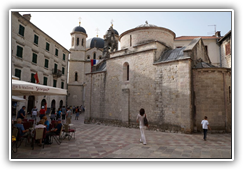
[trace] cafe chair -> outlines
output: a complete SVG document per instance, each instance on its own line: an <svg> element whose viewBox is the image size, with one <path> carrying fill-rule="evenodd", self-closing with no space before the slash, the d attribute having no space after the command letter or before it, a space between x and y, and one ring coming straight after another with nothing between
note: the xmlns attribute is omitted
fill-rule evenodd
<svg viewBox="0 0 243 170"><path fill-rule="evenodd" d="M34 137L32 139L32 149L34 149L35 141L37 140L41 140L42 142L41 141L43 149L44 147L44 143L43 139L45 139L46 132L46 128L36 128L34 133Z"/></svg>
<svg viewBox="0 0 243 170"><path fill-rule="evenodd" d="M62 135L63 125L62 126L59 134L55 134L51 136L52 141L50 142L53 143L53 138L55 140L58 145L60 145L62 141L60 140L62 140L62 136L60 135Z"/></svg>
<svg viewBox="0 0 243 170"><path fill-rule="evenodd" d="M65 139L67 137L69 141L73 136L75 139L75 131L76 131L73 127L71 130L71 128L68 124L64 124L64 126L63 133L64 131L63 135L63 139Z"/></svg>

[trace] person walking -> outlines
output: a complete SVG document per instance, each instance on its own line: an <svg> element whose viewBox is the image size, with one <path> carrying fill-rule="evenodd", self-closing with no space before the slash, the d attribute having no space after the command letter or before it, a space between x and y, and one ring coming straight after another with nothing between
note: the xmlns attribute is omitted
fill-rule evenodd
<svg viewBox="0 0 243 170"><path fill-rule="evenodd" d="M207 138L207 133L208 129L211 130L210 125L209 127L209 123L207 119L207 115L206 117L205 115L204 120L201 121L202 127L204 134L204 138L203 138L205 142Z"/></svg>
<svg viewBox="0 0 243 170"><path fill-rule="evenodd" d="M77 108L75 109L76 117L75 115L75 120L78 120L79 114L79 107L77 105Z"/></svg>
<svg viewBox="0 0 243 170"><path fill-rule="evenodd" d="M66 114L66 109L64 105L61 110L62 112L62 123L64 123Z"/></svg>
<svg viewBox="0 0 243 170"><path fill-rule="evenodd" d="M56 121L57 120L60 118L61 118L62 112L61 113L61 108L58 108L57 115Z"/></svg>
<svg viewBox="0 0 243 170"><path fill-rule="evenodd" d="M32 119L34 119L36 125L36 122L37 124L36 119L38 111L38 110L35 105L34 107L31 112L32 112Z"/></svg>
<svg viewBox="0 0 243 170"><path fill-rule="evenodd" d="M70 109L72 109L72 107L68 107L67 109L66 118L66 124L71 124L72 113Z"/></svg>
<svg viewBox="0 0 243 170"><path fill-rule="evenodd" d="M39 115L40 119L40 121L43 117L44 116L46 115L45 106L42 106L40 112L39 110L40 116Z"/></svg>
<svg viewBox="0 0 243 170"><path fill-rule="evenodd" d="M51 115L50 120L51 118L51 121L55 120L55 108L52 108Z"/></svg>
<svg viewBox="0 0 243 170"><path fill-rule="evenodd" d="M137 122L139 122L139 126L141 135L140 139L140 143L143 143L144 145L148 144L146 142L145 132L146 126L144 125L144 121L145 115L146 117L145 110L142 108L141 108L137 116Z"/></svg>

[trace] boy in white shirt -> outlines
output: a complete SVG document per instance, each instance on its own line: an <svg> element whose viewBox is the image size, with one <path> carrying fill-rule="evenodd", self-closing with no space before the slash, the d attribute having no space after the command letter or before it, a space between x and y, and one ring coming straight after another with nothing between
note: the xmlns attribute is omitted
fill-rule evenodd
<svg viewBox="0 0 243 170"><path fill-rule="evenodd" d="M209 125L209 123L207 119L207 115L206 117L205 115L204 120L201 121L202 127L204 134L204 138L203 138L206 142L207 133L208 127L210 131L211 129Z"/></svg>

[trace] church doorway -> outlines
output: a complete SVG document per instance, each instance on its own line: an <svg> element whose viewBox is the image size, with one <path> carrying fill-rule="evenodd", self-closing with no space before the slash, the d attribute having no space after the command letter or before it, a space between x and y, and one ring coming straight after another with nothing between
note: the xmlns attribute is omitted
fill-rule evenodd
<svg viewBox="0 0 243 170"><path fill-rule="evenodd" d="M28 102L27 113L30 114L31 114L31 111L35 105L35 96L29 96L28 98Z"/></svg>
<svg viewBox="0 0 243 170"><path fill-rule="evenodd" d="M63 106L63 100L61 100L59 104L59 107L62 108Z"/></svg>
<svg viewBox="0 0 243 170"><path fill-rule="evenodd" d="M51 108L56 108L55 105L56 105L55 100L52 100L51 104Z"/></svg>
<svg viewBox="0 0 243 170"><path fill-rule="evenodd" d="M43 105L45 108L46 103L46 100L44 98L41 102L41 109Z"/></svg>

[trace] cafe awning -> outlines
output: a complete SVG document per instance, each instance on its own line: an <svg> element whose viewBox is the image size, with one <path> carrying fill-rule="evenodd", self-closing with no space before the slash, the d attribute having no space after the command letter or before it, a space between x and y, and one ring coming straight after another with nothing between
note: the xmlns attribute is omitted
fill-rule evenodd
<svg viewBox="0 0 243 170"><path fill-rule="evenodd" d="M21 98L22 97L12 96L12 101L25 101L25 99Z"/></svg>
<svg viewBox="0 0 243 170"><path fill-rule="evenodd" d="M23 95L67 95L67 90L43 85L32 83L27 82L18 80L12 79L12 95L20 96Z"/></svg>

